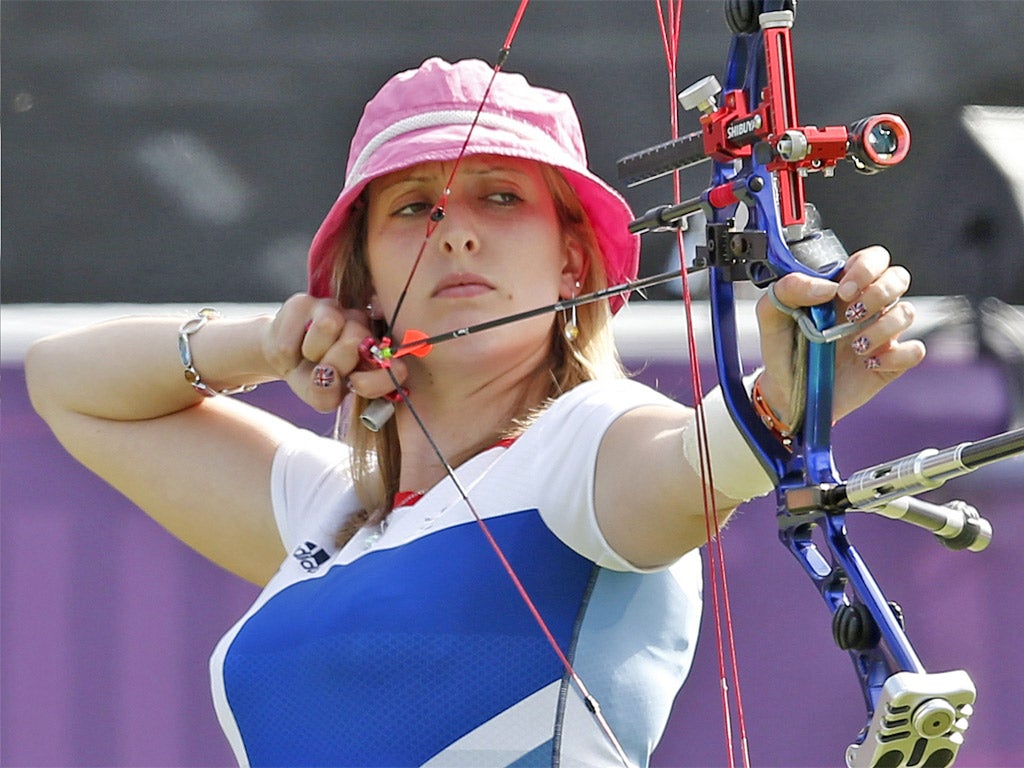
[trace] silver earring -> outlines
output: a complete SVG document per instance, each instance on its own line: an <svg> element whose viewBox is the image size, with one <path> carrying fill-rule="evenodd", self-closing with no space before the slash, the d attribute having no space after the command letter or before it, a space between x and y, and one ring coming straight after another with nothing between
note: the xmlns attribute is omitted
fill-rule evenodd
<svg viewBox="0 0 1024 768"><path fill-rule="evenodd" d="M574 304L570 309L570 314L567 318L563 310L564 325L563 332L565 339L571 343L576 341L580 333L577 321L577 311ZM573 293L572 299L575 300L578 291L580 287L579 281L575 281L576 292Z"/></svg>

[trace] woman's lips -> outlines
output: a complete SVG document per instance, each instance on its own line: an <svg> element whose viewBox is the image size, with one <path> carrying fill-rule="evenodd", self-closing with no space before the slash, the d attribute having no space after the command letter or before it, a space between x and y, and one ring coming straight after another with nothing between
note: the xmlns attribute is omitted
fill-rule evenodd
<svg viewBox="0 0 1024 768"><path fill-rule="evenodd" d="M465 298L478 296L494 289L493 285L487 280L479 275L468 273L450 274L442 279L435 287L431 297L438 298Z"/></svg>

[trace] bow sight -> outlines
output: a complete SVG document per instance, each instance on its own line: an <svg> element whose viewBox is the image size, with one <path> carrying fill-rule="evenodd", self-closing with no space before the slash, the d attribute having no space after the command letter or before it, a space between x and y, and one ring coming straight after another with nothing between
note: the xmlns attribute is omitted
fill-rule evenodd
<svg viewBox="0 0 1024 768"><path fill-rule="evenodd" d="M713 163L711 184L699 197L653 209L631 223L633 233L680 228L684 218L702 211L706 219L704 245L698 246L695 267L707 268L718 380L733 419L775 481L780 538L812 579L830 609L836 643L851 656L865 699L869 721L846 753L847 766L950 766L961 746L976 695L967 672L927 673L903 630L901 612L887 600L846 535L846 511L874 512L925 527L957 547L979 551L989 543L992 528L967 504L931 505L908 497L974 468L961 459L971 452L992 460L1024 451L1023 430L938 452L931 450L855 473L846 483L838 477L831 451L832 394L835 371L835 340L841 333L833 303L807 309L797 326L805 326L805 353L795 365L807 383L799 388L804 412L790 451L777 440L754 412L742 380L743 371L737 345L733 282L748 279L763 287L791 271L832 279L842 270L848 254L804 198L804 179L812 172L832 176L839 161L848 160L862 173L877 173L901 162L910 150L910 132L903 120L894 114L873 115L846 126L814 127L799 123L790 33L795 19L795 0L727 0L726 14L732 37L723 90L715 77L705 77L678 94L680 105L700 112L700 130L628 156L618 161L619 177L632 186L706 160ZM810 537L820 530L826 545L824 553ZM746 213L745 224L737 227L738 213Z"/></svg>

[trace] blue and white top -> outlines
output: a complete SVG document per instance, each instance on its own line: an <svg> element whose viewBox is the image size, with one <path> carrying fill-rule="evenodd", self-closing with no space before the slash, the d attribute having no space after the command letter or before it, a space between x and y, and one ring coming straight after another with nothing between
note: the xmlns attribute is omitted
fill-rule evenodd
<svg viewBox="0 0 1024 768"><path fill-rule="evenodd" d="M352 487L346 445L302 431L277 451L272 474L273 505L288 557L252 607L218 644L211 661L213 697L220 722L240 764L271 766L600 766L621 764L450 479L439 483L413 505L392 511L384 533L364 528L338 552L332 542L344 518L360 506ZM601 437L617 417L637 406L669 403L662 395L633 381L584 383L558 399L511 446L488 449L459 467L458 476L563 650L589 689L633 764L647 766L692 661L701 608L701 561L695 550L665 570L639 570L612 551L599 530L593 504L594 473Z"/></svg>

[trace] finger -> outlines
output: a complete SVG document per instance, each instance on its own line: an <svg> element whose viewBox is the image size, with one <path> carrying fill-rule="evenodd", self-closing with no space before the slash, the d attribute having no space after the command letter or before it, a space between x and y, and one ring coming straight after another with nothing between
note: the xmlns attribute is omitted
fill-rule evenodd
<svg viewBox="0 0 1024 768"><path fill-rule="evenodd" d="M784 305L794 308L815 306L826 302L836 297L837 284L832 281L799 273L791 273L781 278L772 285L776 298Z"/></svg>
<svg viewBox="0 0 1024 768"><path fill-rule="evenodd" d="M866 358L875 354L878 349L894 341L913 324L915 313L913 305L909 302L899 302L869 325L861 329L850 342L850 347L855 355Z"/></svg>
<svg viewBox="0 0 1024 768"><path fill-rule="evenodd" d="M910 274L906 269L900 266L893 266L885 270L880 276L864 289L849 303L844 311L846 319L851 322L857 322L875 313L884 311L900 299L906 292L910 285Z"/></svg>
<svg viewBox="0 0 1024 768"><path fill-rule="evenodd" d="M863 366L868 370L884 375L887 380L892 380L919 364L925 357L925 345L916 339L904 342L892 342L884 347L876 350L870 355L863 359Z"/></svg>
<svg viewBox="0 0 1024 768"><path fill-rule="evenodd" d="M844 356L841 372L837 370L834 406L834 417L838 419L867 402L887 385L921 362L925 356L925 347L920 341L914 340L903 342L892 340L887 344L874 350L872 354L866 357Z"/></svg>
<svg viewBox="0 0 1024 768"><path fill-rule="evenodd" d="M403 359L393 359L390 363L390 371L394 376L394 380L386 369L378 369L352 372L349 376L349 388L354 392L368 399L373 399L387 395L396 390L394 382L396 379L400 384L405 381L408 375L408 369Z"/></svg>
<svg viewBox="0 0 1024 768"><path fill-rule="evenodd" d="M319 361L303 361L295 373L293 387L307 403L319 411L328 412L338 407L351 390L372 398L395 390L387 371L380 369L360 372L356 370L362 363L358 347L369 331L356 320L351 320L342 327L340 338L333 344ZM359 388L353 381L354 376L366 383ZM404 379L405 373L404 367L399 371Z"/></svg>
<svg viewBox="0 0 1024 768"><path fill-rule="evenodd" d="M368 366L361 356L361 346L364 340L372 334L366 323L367 319L365 313L354 311L346 311L344 317L344 323L327 348L319 353L315 361L321 365L333 367L343 377L347 377L354 371Z"/></svg>
<svg viewBox="0 0 1024 768"><path fill-rule="evenodd" d="M876 245L860 250L850 256L839 277L837 295L842 301L851 302L876 281L886 270L890 264L890 256L887 250L881 246Z"/></svg>
<svg viewBox="0 0 1024 768"><path fill-rule="evenodd" d="M278 311L264 339L263 350L268 363L284 378L302 363L301 347L305 331L305 325L317 300L306 294L296 294L284 302Z"/></svg>
<svg viewBox="0 0 1024 768"><path fill-rule="evenodd" d="M792 273L779 279L769 289L779 303L794 309L822 304L834 298L837 286L834 282L797 273ZM794 319L779 308L772 302L770 294L766 294L757 302L756 311L762 345L777 346L782 350L791 346L794 323Z"/></svg>
<svg viewBox="0 0 1024 768"><path fill-rule="evenodd" d="M315 362L319 361L340 336L345 325L345 318L340 308L327 305L317 305L313 309L305 324L304 335L301 347L302 356L307 360Z"/></svg>
<svg viewBox="0 0 1024 768"><path fill-rule="evenodd" d="M296 395L311 407L322 413L333 411L339 406L348 392L344 379L332 366L303 360L285 379Z"/></svg>
<svg viewBox="0 0 1024 768"><path fill-rule="evenodd" d="M332 300L326 300L316 306L306 324L302 347L302 355L305 359L315 362L321 361L339 340L359 337L357 344L370 333L368 325L368 317L366 313L358 310L343 310ZM339 370L347 371L356 366L354 362L349 367L340 366Z"/></svg>

